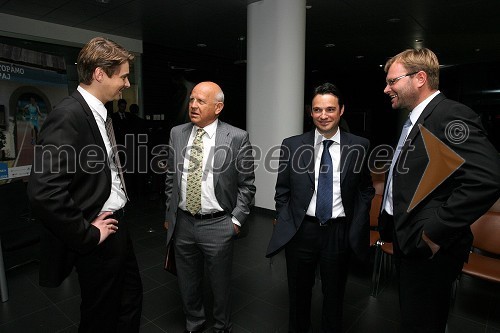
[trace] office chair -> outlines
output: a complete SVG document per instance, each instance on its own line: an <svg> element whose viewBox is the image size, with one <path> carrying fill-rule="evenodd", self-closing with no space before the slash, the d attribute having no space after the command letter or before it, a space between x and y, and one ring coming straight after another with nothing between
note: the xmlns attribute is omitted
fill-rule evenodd
<svg viewBox="0 0 500 333"><path fill-rule="evenodd" d="M462 273L485 280L493 282L500 283L500 212L488 211L475 222L471 225L471 229L474 236L473 244L468 263L465 263L463 268Z"/></svg>

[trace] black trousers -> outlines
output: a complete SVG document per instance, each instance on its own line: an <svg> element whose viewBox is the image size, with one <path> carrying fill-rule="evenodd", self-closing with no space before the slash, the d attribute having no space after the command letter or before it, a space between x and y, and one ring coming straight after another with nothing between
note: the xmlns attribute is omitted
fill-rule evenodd
<svg viewBox="0 0 500 333"><path fill-rule="evenodd" d="M463 261L460 257L448 252L444 249L439 250L432 258L422 259L406 258L401 252L398 246L396 237L394 235L394 256L397 272L399 279L399 297L401 313L401 332L405 333L409 332L414 333L444 333L446 329L446 325L449 311L452 289L452 285L461 271L463 266Z"/></svg>
<svg viewBox="0 0 500 333"><path fill-rule="evenodd" d="M117 333L139 332L142 304L143 290L137 262L134 252L126 221L118 215L118 230L115 234L111 235L92 252L81 256L77 260L76 267L80 284L82 301L80 308L81 315L78 333L88 332Z"/></svg>
<svg viewBox="0 0 500 333"><path fill-rule="evenodd" d="M285 250L286 254L287 270L290 303L289 310L289 332L311 332L311 305L312 289L315 283L316 269L319 263L323 297L321 327L321 332L341 332L343 307L343 301L348 272L349 261L351 252L348 243L349 225L344 219L334 220L326 226L321 226L313 218L309 220L304 220L296 234L287 245Z"/></svg>

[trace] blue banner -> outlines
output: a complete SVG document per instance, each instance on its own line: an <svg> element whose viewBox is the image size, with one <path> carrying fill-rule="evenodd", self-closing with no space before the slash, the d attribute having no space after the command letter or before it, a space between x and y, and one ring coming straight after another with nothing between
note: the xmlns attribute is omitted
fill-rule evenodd
<svg viewBox="0 0 500 333"><path fill-rule="evenodd" d="M0 81L6 81L19 82L27 84L28 83L34 85L38 84L42 84L67 85L67 78L66 74L61 74L54 71L37 68L10 63L0 61Z"/></svg>

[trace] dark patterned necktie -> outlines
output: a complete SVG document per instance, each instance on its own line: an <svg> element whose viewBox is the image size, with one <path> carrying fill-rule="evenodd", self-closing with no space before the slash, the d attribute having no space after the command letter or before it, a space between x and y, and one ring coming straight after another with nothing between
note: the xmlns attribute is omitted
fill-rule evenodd
<svg viewBox="0 0 500 333"><path fill-rule="evenodd" d="M108 116L106 120L105 125L106 130L111 146L111 151L113 160L117 169L118 174L120 179L122 188L128 200L128 198L122 168L118 153L118 151L115 137L111 117Z"/></svg>
<svg viewBox="0 0 500 333"><path fill-rule="evenodd" d="M315 214L321 224L327 223L325 222L332 218L333 191L333 165L331 156L328 148L333 144L333 140L323 140L323 151L319 170L318 187L316 201L316 209Z"/></svg>
<svg viewBox="0 0 500 333"><path fill-rule="evenodd" d="M203 154L203 140L202 138L205 132L204 129L198 129L191 148L188 170L186 194L186 209L193 215L197 214L201 208L201 189Z"/></svg>

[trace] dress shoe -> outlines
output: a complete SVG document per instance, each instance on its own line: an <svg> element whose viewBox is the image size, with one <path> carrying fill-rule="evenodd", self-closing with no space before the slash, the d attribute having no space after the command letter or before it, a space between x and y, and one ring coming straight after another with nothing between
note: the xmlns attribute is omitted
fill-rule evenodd
<svg viewBox="0 0 500 333"><path fill-rule="evenodd" d="M184 332L185 333L200 333L204 332L205 328L205 325L202 325L199 329L190 331L190 330L185 329Z"/></svg>

